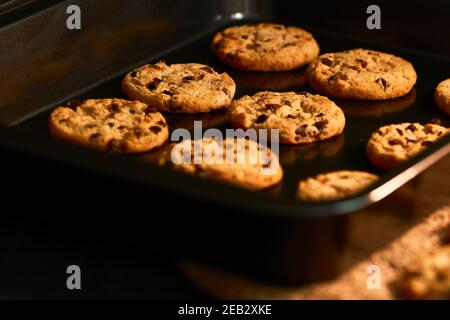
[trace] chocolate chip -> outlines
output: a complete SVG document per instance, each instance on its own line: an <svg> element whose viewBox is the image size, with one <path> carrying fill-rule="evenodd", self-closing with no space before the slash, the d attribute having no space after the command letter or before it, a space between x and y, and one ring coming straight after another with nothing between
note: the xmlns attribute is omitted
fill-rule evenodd
<svg viewBox="0 0 450 320"><path fill-rule="evenodd" d="M385 91L387 89L389 85L387 81L383 78L379 78L375 81L382 86Z"/></svg>
<svg viewBox="0 0 450 320"><path fill-rule="evenodd" d="M81 103L79 100L75 99L68 101L66 105L69 109L70 108L74 109L82 104Z"/></svg>
<svg viewBox="0 0 450 320"><path fill-rule="evenodd" d="M403 136L403 131L401 129L397 128L396 129L397 133L402 136Z"/></svg>
<svg viewBox="0 0 450 320"><path fill-rule="evenodd" d="M234 60L235 59L235 55L232 53L227 53L226 56L227 59L230 60Z"/></svg>
<svg viewBox="0 0 450 320"><path fill-rule="evenodd" d="M316 117L320 117L324 116L324 113L320 112L322 113L317 114Z"/></svg>
<svg viewBox="0 0 450 320"><path fill-rule="evenodd" d="M108 148L111 150L116 151L120 151L121 149L121 141L117 139L111 139L108 143Z"/></svg>
<svg viewBox="0 0 450 320"><path fill-rule="evenodd" d="M320 131L321 131L325 128L328 123L328 121L326 120L322 121L319 121L315 123L314 124L315 127Z"/></svg>
<svg viewBox="0 0 450 320"><path fill-rule="evenodd" d="M294 119L297 117L293 116L295 115L289 114L288 113L287 118Z"/></svg>
<svg viewBox="0 0 450 320"><path fill-rule="evenodd" d="M194 76L186 76L182 78L182 81L187 82L195 80Z"/></svg>
<svg viewBox="0 0 450 320"><path fill-rule="evenodd" d="M332 60L331 60L328 58L324 58L320 61L325 65L330 66L332 66Z"/></svg>
<svg viewBox="0 0 450 320"><path fill-rule="evenodd" d="M275 111L280 107L282 106L278 104L267 104L266 107L268 110Z"/></svg>
<svg viewBox="0 0 450 320"><path fill-rule="evenodd" d="M205 76L204 74L201 74L197 76L197 81L202 80L206 77Z"/></svg>
<svg viewBox="0 0 450 320"><path fill-rule="evenodd" d="M228 96L228 90L225 88L223 88L222 91L224 93Z"/></svg>
<svg viewBox="0 0 450 320"><path fill-rule="evenodd" d="M159 133L162 129L160 128L162 127L157 126L153 126L149 128L150 131L155 134Z"/></svg>
<svg viewBox="0 0 450 320"><path fill-rule="evenodd" d="M272 164L272 162L270 159L269 162L264 164L263 167L264 168L270 168Z"/></svg>
<svg viewBox="0 0 450 320"><path fill-rule="evenodd" d="M173 96L173 93L172 92L168 90L165 90L161 93L171 96Z"/></svg>
<svg viewBox="0 0 450 320"><path fill-rule="evenodd" d="M401 144L401 141L397 139L392 139L394 140L389 140L389 145L397 145Z"/></svg>
<svg viewBox="0 0 450 320"><path fill-rule="evenodd" d="M110 122L108 123L107 123L110 128L113 128L114 127L114 123Z"/></svg>
<svg viewBox="0 0 450 320"><path fill-rule="evenodd" d="M358 67L354 66L348 66L348 68L353 70L358 71L359 70Z"/></svg>
<svg viewBox="0 0 450 320"><path fill-rule="evenodd" d="M356 59L356 61L360 63L362 67L362 68L366 68L368 64L365 60L360 59Z"/></svg>
<svg viewBox="0 0 450 320"><path fill-rule="evenodd" d="M130 76L134 78L135 77L137 76L137 72L135 71L134 71L130 73Z"/></svg>
<svg viewBox="0 0 450 320"><path fill-rule="evenodd" d="M90 141L94 142L98 142L99 139L101 135L98 133L94 133L96 134L92 134L89 138Z"/></svg>
<svg viewBox="0 0 450 320"><path fill-rule="evenodd" d="M423 146L429 146L433 144L433 142L431 141L424 141L420 144Z"/></svg>
<svg viewBox="0 0 450 320"><path fill-rule="evenodd" d="M241 38L244 39L248 39L248 36L246 35L242 35Z"/></svg>
<svg viewBox="0 0 450 320"><path fill-rule="evenodd" d="M157 122L157 125L162 127L166 127L168 125L162 120L161 120Z"/></svg>
<svg viewBox="0 0 450 320"><path fill-rule="evenodd" d="M298 127L295 132L298 135L305 137L307 136L306 132L306 128L307 130L308 125L303 125L299 127Z"/></svg>
<svg viewBox="0 0 450 320"><path fill-rule="evenodd" d="M415 132L417 129L415 125L411 124L407 127L406 126L406 130L410 130L411 132Z"/></svg>
<svg viewBox="0 0 450 320"><path fill-rule="evenodd" d="M118 105L113 103L114 104L112 104L108 107L108 111L114 113L120 112L119 111L119 107Z"/></svg>
<svg viewBox="0 0 450 320"><path fill-rule="evenodd" d="M162 81L162 79L159 79L157 78L155 79L149 83L147 84L147 88L150 90L155 90Z"/></svg>
<svg viewBox="0 0 450 320"><path fill-rule="evenodd" d="M96 127L96 125L94 124L89 124L85 126L85 128L90 129L92 129Z"/></svg>
<svg viewBox="0 0 450 320"><path fill-rule="evenodd" d="M262 114L256 119L255 123L258 124L262 123L266 121L268 117L266 114Z"/></svg>
<svg viewBox="0 0 450 320"><path fill-rule="evenodd" d="M140 138L143 134L142 130L140 128L136 128L134 132L135 136L138 138Z"/></svg>
<svg viewBox="0 0 450 320"><path fill-rule="evenodd" d="M118 127L119 130L123 130L127 129L127 126L122 126L124 125Z"/></svg>

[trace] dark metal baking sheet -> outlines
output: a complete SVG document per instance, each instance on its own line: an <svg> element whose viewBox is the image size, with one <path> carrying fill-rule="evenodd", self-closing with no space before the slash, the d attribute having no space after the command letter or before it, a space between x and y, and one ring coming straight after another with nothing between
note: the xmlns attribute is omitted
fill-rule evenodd
<svg viewBox="0 0 450 320"><path fill-rule="evenodd" d="M368 47L394 53L413 62L419 75L418 83L412 92L403 98L381 102L359 102L336 100L337 104L342 107L346 115L347 124L343 134L330 140L308 145L291 146L283 145L280 150L281 162L285 171L285 177L281 185L256 194L230 187L223 187L212 181L195 179L196 189L192 188L192 179L186 179L183 174L178 173L173 176L174 181L154 179L150 175L161 174L166 170L152 166L144 160L153 158L152 153L136 156L121 156L101 155L102 161L93 161L91 156L98 156L95 151L87 150L83 158L70 153L79 151L77 146L63 146L69 150L59 157L76 161L100 170L105 170L104 161L111 165L110 174L119 174L117 167L131 166L139 166L138 178L152 184L162 184L204 197L208 197L234 203L240 206L251 207L259 211L277 215L287 214L296 217L308 215L344 213L357 210L381 199L449 152L449 137L444 138L422 154L396 169L386 172L381 172L372 167L365 154L365 145L370 134L380 126L391 123L440 121L444 125L450 125L448 117L441 113L433 101L433 93L436 83L445 78L450 62L444 59L430 58L423 54L403 49L394 49L368 44L323 31L307 28L312 31L319 42L323 52L336 51L358 47ZM212 33L183 47L148 62L154 62L162 58L169 63L198 62L210 65L218 70L227 71L235 80L238 86L236 99L245 94L251 94L262 89L285 90L310 90L302 77L304 69L281 74L251 73L233 70L220 64L209 50ZM381 178L379 182L355 197L339 201L323 203L304 203L295 200L294 194L299 180L319 173L341 169L366 170L380 174ZM56 152L62 147L60 142L55 141L49 136L47 126L48 111L40 114L11 128L10 133L29 132L22 144L34 146L33 153L48 154L50 148ZM192 126L193 120L204 120L204 129L217 126L221 128L229 127L222 111L207 115L167 115L171 128ZM81 95L77 98L124 97L120 90L120 84L123 74ZM133 178L132 170L124 170L123 175ZM9 140L13 143L19 145L19 140ZM224 193L221 189L230 189Z"/></svg>

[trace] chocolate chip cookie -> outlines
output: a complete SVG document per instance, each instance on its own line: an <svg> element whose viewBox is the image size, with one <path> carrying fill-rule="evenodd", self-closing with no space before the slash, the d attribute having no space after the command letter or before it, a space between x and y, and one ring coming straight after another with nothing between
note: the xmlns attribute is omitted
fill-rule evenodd
<svg viewBox="0 0 450 320"><path fill-rule="evenodd" d="M435 91L435 101L441 110L443 112L449 115L450 115L450 78L446 80L445 80L438 84L438 85Z"/></svg>
<svg viewBox="0 0 450 320"><path fill-rule="evenodd" d="M168 130L166 121L162 114L145 104L137 101L128 101L120 99L91 99L83 102L73 101L66 106L56 108L49 117L49 128L52 135L68 142L101 150L105 150L121 153L135 153L147 151L160 146L168 139Z"/></svg>
<svg viewBox="0 0 450 320"><path fill-rule="evenodd" d="M229 112L229 118L231 123L234 127L248 129L248 128L261 129L279 129L280 143L290 144L311 143L327 139L342 133L345 126L345 119L344 114L341 109L330 100L323 96L310 94L305 92L259 92L252 96L245 96L235 101L230 105Z"/></svg>
<svg viewBox="0 0 450 320"><path fill-rule="evenodd" d="M418 123L403 123L389 125L382 127L373 133L367 144L366 151L368 157L374 166L386 170L390 169L413 157L422 151L428 146L450 132L450 130L439 125L433 124L422 125Z"/></svg>
<svg viewBox="0 0 450 320"><path fill-rule="evenodd" d="M228 74L224 73L219 74L210 67L202 64L193 63L168 65L162 61L155 64L146 65L131 72L124 79L122 85L123 92L131 99L141 101L155 107L161 111L180 113L203 113L227 107L231 102L234 96L236 87L234 81Z"/></svg>
<svg viewBox="0 0 450 320"><path fill-rule="evenodd" d="M447 246L438 248L417 260L415 264L409 268L401 281L400 290L400 294L402 298L413 299L442 299L446 300L450 299L450 246Z"/></svg>
<svg viewBox="0 0 450 320"><path fill-rule="evenodd" d="M281 180L283 175L283 171L280 165L277 157L270 149L264 147L255 141L242 138L227 138L220 141L213 138L204 138L200 140L185 140L180 143L171 145L160 159L159 164L172 166L173 168L195 176L221 181L235 186L254 191L264 189L278 184Z"/></svg>
<svg viewBox="0 0 450 320"><path fill-rule="evenodd" d="M383 100L395 98L403 96L410 92L417 80L417 75L411 63L399 57L389 54L372 50L357 49L341 52L323 54L308 66L307 75L310 86L319 92L333 97L358 100Z"/></svg>
<svg viewBox="0 0 450 320"><path fill-rule="evenodd" d="M304 201L328 201L337 200L349 197L356 194L375 182L378 178L376 175L362 171L339 171L322 174L299 182L297 193L298 198Z"/></svg>
<svg viewBox="0 0 450 320"><path fill-rule="evenodd" d="M296 69L313 61L319 55L319 47L312 34L300 28L270 23L259 23L257 24L248 24L230 27L216 34L213 39L212 48L215 53L221 61L223 63L238 69L250 71L284 71Z"/></svg>

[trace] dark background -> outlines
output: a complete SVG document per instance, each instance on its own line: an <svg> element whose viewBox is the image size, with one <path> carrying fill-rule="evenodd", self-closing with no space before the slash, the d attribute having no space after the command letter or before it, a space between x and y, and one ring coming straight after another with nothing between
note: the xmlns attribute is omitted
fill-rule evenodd
<svg viewBox="0 0 450 320"><path fill-rule="evenodd" d="M173 195L126 184L120 181L28 156L21 156L1 149L2 177L0 232L0 298L193 298L203 296L179 274L172 260L148 249L148 247L158 247L159 243L137 245L128 243L133 233L133 222L126 219L130 212L139 213L145 222L138 230L145 230L145 223L152 224L152 215L173 210L190 210L210 212L221 208L211 207L201 202L178 198L174 201ZM450 2L442 0L434 1L416 1L367 2L357 1L274 1L273 10L274 14L281 12L291 20L360 37L382 43L411 47L439 54L450 55ZM83 291L69 292L65 287L65 268L71 264L79 264L83 273ZM365 27L366 19L365 8L370 4L379 4L382 10L382 30L369 31ZM140 201L150 192L162 202L167 201L168 207L143 208Z"/></svg>

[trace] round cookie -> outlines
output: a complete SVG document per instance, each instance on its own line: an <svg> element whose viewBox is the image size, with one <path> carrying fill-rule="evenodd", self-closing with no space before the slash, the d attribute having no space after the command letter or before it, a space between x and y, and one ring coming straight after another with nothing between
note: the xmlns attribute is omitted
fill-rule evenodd
<svg viewBox="0 0 450 320"><path fill-rule="evenodd" d="M372 50L357 49L341 52L323 54L308 66L307 75L310 86L319 92L333 97L340 98L358 100L383 100L395 98L403 96L410 92L417 80L417 75L411 63L399 57L393 55Z"/></svg>
<svg viewBox="0 0 450 320"><path fill-rule="evenodd" d="M229 138L220 141L213 138L204 138L200 140L185 140L168 148L161 160L159 164L168 165L186 173L204 178L213 179L246 189L255 191L267 188L277 184L282 180L283 172L277 157L269 148L265 148L255 141L242 138L233 139Z"/></svg>
<svg viewBox="0 0 450 320"><path fill-rule="evenodd" d="M235 101L230 105L229 112L229 118L231 123L234 127L248 129L248 128L261 129L279 129L280 143L290 144L311 143L327 139L342 133L345 126L345 117L343 111L333 102L324 96L314 95L304 92L259 92L252 96L245 96Z"/></svg>
<svg viewBox="0 0 450 320"><path fill-rule="evenodd" d="M59 107L54 110L49 117L49 128L52 135L68 142L101 150L107 150L120 153L133 153L144 152L160 146L165 143L169 135L166 121L162 114L145 104L137 101L130 101L119 99L91 99L83 102L72 101L65 107Z"/></svg>
<svg viewBox="0 0 450 320"><path fill-rule="evenodd" d="M216 34L213 39L212 44L212 49L221 61L223 63L238 69L250 71L286 71L295 69L307 64L314 60L318 55L320 50L316 41L310 33L300 28L270 23L259 23L257 24L248 24L230 27Z"/></svg>
<svg viewBox="0 0 450 320"><path fill-rule="evenodd" d="M155 107L161 111L181 113L203 113L227 107L231 102L234 96L236 88L234 81L228 74L224 73L219 74L210 67L202 64L193 63L168 65L164 62L160 62L143 66L129 73L124 79L122 85L122 91L131 99L141 101Z"/></svg>
<svg viewBox="0 0 450 320"><path fill-rule="evenodd" d="M449 115L450 115L450 78L446 80L445 80L438 84L438 85L435 92L435 101L441 110L443 112Z"/></svg>
<svg viewBox="0 0 450 320"><path fill-rule="evenodd" d="M381 169L387 170L392 168L413 157L425 149L429 145L450 132L450 130L441 126L434 124L430 124L422 125L418 123L403 123L389 125L382 127L373 133L368 142L366 148L366 152L369 159L373 165Z"/></svg>
<svg viewBox="0 0 450 320"><path fill-rule="evenodd" d="M441 299L450 300L450 246L445 246L434 250L428 254L418 259L414 265L410 267L401 281L399 293L400 293L401 297L409 299Z"/></svg>
<svg viewBox="0 0 450 320"><path fill-rule="evenodd" d="M322 174L299 182L297 193L298 198L304 201L328 201L337 200L349 197L356 194L375 182L379 178L375 175L367 172L359 171L350 171L342 170L344 171L339 171Z"/></svg>

